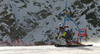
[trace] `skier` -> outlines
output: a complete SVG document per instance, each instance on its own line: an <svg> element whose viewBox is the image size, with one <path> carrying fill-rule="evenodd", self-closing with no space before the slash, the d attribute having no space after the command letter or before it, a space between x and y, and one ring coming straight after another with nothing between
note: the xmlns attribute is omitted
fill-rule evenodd
<svg viewBox="0 0 100 54"><path fill-rule="evenodd" d="M61 37L65 39L66 44L72 44L70 43L72 39L72 34L70 33L69 26L67 25L64 26L64 28L62 23L59 23L59 31L58 31L56 36L55 39L56 41L59 36L60 31L62 35Z"/></svg>

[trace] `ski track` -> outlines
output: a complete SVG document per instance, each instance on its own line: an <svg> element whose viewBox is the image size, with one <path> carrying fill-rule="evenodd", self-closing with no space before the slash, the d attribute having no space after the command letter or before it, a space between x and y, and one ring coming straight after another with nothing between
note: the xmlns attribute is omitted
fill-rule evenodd
<svg viewBox="0 0 100 54"><path fill-rule="evenodd" d="M83 47L56 47L52 45L48 45L38 46L0 46L0 54L88 54L86 53L91 54L100 54L100 45L98 44L93 45L95 46Z"/></svg>

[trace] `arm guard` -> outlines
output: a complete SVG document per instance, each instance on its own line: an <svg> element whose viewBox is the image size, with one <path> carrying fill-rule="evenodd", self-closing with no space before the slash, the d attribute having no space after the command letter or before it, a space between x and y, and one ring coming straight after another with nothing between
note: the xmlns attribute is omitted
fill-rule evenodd
<svg viewBox="0 0 100 54"><path fill-rule="evenodd" d="M64 37L66 34L66 32L64 32L62 36Z"/></svg>
<svg viewBox="0 0 100 54"><path fill-rule="evenodd" d="M60 32L59 30L56 36L57 37L58 37Z"/></svg>

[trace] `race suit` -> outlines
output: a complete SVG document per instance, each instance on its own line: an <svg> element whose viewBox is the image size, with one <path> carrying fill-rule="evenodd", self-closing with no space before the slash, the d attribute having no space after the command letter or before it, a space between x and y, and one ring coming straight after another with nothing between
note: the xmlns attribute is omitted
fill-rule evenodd
<svg viewBox="0 0 100 54"><path fill-rule="evenodd" d="M61 31L61 33L63 38L66 39L66 43L67 41L71 41L72 40L72 36L68 28L66 27L62 30L59 29L56 36L57 39Z"/></svg>

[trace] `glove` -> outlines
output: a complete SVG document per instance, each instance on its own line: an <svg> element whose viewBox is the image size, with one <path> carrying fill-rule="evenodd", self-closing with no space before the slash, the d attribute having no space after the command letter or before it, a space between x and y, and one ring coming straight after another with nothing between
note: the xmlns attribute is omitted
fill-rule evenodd
<svg viewBox="0 0 100 54"><path fill-rule="evenodd" d="M58 37L55 37L55 39L56 41Z"/></svg>
<svg viewBox="0 0 100 54"><path fill-rule="evenodd" d="M60 37L64 38L66 37L62 36Z"/></svg>

